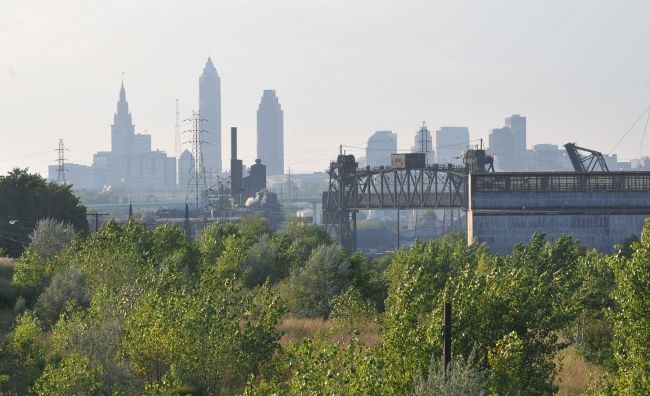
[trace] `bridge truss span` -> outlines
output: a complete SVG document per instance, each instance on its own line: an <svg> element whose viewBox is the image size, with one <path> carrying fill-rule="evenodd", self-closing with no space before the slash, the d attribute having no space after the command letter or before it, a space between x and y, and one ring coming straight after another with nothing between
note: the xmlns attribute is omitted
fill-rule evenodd
<svg viewBox="0 0 650 396"><path fill-rule="evenodd" d="M387 210L453 208L467 208L467 171L465 167L435 165L422 168L367 168L359 169L353 155L339 155L337 162L332 162L328 171L330 177L328 191L323 193L323 220L328 231L334 234L344 247L353 251L356 249L356 213L360 210Z"/></svg>

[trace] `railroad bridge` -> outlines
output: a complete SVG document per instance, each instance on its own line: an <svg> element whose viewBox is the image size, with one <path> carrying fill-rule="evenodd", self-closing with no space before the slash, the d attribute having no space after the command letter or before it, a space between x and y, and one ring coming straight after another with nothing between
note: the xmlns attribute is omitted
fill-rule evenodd
<svg viewBox="0 0 650 396"><path fill-rule="evenodd" d="M339 155L336 162L332 162L328 171L330 176L328 191L323 193L323 220L328 231L334 234L343 246L352 251L356 250L356 215L358 211L371 209L382 210L457 208L466 211L468 243L485 242L493 253L508 254L516 243L525 242L536 232L544 232L549 240L554 240L564 233L570 233L585 246L595 248L602 252L610 252L615 244L621 243L633 234L639 236L645 217L650 215L650 172L486 172L486 167L441 165L410 167L359 168L353 155Z"/></svg>

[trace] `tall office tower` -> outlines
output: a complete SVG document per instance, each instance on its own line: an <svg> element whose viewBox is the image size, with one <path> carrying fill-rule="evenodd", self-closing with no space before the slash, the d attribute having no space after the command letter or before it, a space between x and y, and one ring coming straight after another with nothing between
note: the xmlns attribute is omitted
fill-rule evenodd
<svg viewBox="0 0 650 396"><path fill-rule="evenodd" d="M188 185L189 180L193 179L194 165L194 158L190 151L189 152L186 148L180 156L178 160L178 188L182 190L186 190Z"/></svg>
<svg viewBox="0 0 650 396"><path fill-rule="evenodd" d="M220 78L210 58L208 58L207 62L199 79L199 107L200 117L205 120L201 122L201 130L206 131L203 136L205 142L202 146L202 153L205 172L206 180L216 180L216 177L222 172L221 149L221 107Z"/></svg>
<svg viewBox="0 0 650 396"><path fill-rule="evenodd" d="M391 154L396 153L397 151L397 135L389 131L377 131L368 139L366 151L366 164L369 166L391 166Z"/></svg>
<svg viewBox="0 0 650 396"><path fill-rule="evenodd" d="M282 175L284 171L283 116L283 111L276 95L275 90L264 90L257 113L257 156L266 166L268 176L277 175Z"/></svg>
<svg viewBox="0 0 650 396"><path fill-rule="evenodd" d="M470 137L468 127L442 127L436 131L436 162L440 164L449 164L462 165L462 158L469 144Z"/></svg>
<svg viewBox="0 0 650 396"><path fill-rule="evenodd" d="M505 118L505 126L511 128L513 135L513 149L517 152L521 152L526 150L526 117L523 117L518 114L511 115L513 116Z"/></svg>
<svg viewBox="0 0 650 396"><path fill-rule="evenodd" d="M425 122L423 122L422 127L416 133L414 140L414 145L411 149L411 152L421 152L425 153L426 165L430 165L434 163L434 153L432 145L432 137L430 132L427 128Z"/></svg>
<svg viewBox="0 0 650 396"><path fill-rule="evenodd" d="M495 157L495 168L500 171L515 171L516 167L517 159L521 159L521 155L516 154L514 150L514 138L511 128L507 127L492 129L489 135L489 144L488 153Z"/></svg>
<svg viewBox="0 0 650 396"><path fill-rule="evenodd" d="M114 114L114 121L111 127L111 151L118 155L124 155L129 154L131 149L135 132L134 131L135 126L133 125L131 113L130 113L125 91L124 85L122 82L119 94L119 100L117 104L117 110Z"/></svg>

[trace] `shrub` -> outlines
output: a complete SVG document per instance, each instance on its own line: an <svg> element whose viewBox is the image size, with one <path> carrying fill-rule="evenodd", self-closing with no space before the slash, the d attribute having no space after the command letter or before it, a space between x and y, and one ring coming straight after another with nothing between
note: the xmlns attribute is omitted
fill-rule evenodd
<svg viewBox="0 0 650 396"><path fill-rule="evenodd" d="M74 229L71 225L65 223L51 218L46 218L38 221L34 230L30 236L31 243L30 245L35 254L46 260L50 259L58 253L67 243L71 241L75 234Z"/></svg>

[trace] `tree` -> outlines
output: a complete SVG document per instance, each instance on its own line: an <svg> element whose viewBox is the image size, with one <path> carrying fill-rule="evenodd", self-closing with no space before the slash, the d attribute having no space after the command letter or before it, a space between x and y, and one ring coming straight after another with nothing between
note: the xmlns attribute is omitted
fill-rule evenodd
<svg viewBox="0 0 650 396"><path fill-rule="evenodd" d="M35 313L46 327L53 325L65 310L80 309L88 307L90 303L90 297L86 285L86 276L74 269L68 268L54 275L50 284L39 297L34 308Z"/></svg>
<svg viewBox="0 0 650 396"><path fill-rule="evenodd" d="M304 317L327 317L330 311L332 298L338 294L348 285L350 276L350 263L344 250L340 245L321 245L313 251L304 268L294 273L290 280L290 307L296 315Z"/></svg>
<svg viewBox="0 0 650 396"><path fill-rule="evenodd" d="M281 279L285 278L289 273L288 263L280 258L280 252L268 236L264 235L248 249L247 256L243 262L242 267L244 284L250 288L263 284L268 279L271 283L275 283Z"/></svg>
<svg viewBox="0 0 650 396"><path fill-rule="evenodd" d="M70 225L60 221L50 218L38 220L34 229L30 236L31 241L30 246L37 255L46 260L50 260L70 242L75 235L74 228Z"/></svg>
<svg viewBox="0 0 650 396"><path fill-rule="evenodd" d="M613 293L614 300L619 308L613 313L614 325L614 333L613 346L615 359L618 366L618 371L613 384L617 394L650 394L650 311L648 303L650 299L650 220L646 219L639 243L632 243L633 254L629 259L621 256L613 262L616 287Z"/></svg>
<svg viewBox="0 0 650 396"><path fill-rule="evenodd" d="M21 315L16 320L16 324L8 338L7 351L8 361L3 362L8 366L9 379L6 385L11 394L26 394L29 388L39 376L44 366L44 354L42 342L42 330L39 322L29 310Z"/></svg>
<svg viewBox="0 0 650 396"><path fill-rule="evenodd" d="M42 396L51 395L70 395L89 396L98 394L102 387L102 381L103 371L101 367L94 367L87 357L74 354L61 359L63 360L57 364L48 364L43 373L36 382L34 388L35 393Z"/></svg>
<svg viewBox="0 0 650 396"><path fill-rule="evenodd" d="M52 182L48 182L38 174L29 174L27 170L15 168L5 176L0 176L0 194L3 198L0 202L0 246L6 249L8 254L13 257L18 257L29 243L28 237L39 219L52 218L72 225L79 232L88 232L88 226L86 215L86 208L79 203L79 199L73 195L70 185L58 185Z"/></svg>
<svg viewBox="0 0 650 396"><path fill-rule="evenodd" d="M268 221L264 218L260 216L250 216L241 218L239 225L239 233L243 239L247 241L250 245L256 242L263 236L268 236L272 234L272 230Z"/></svg>

